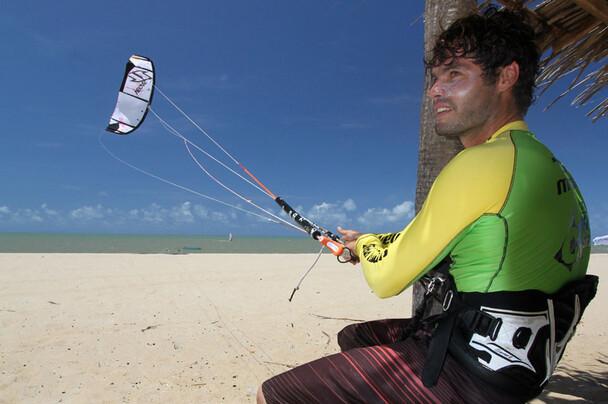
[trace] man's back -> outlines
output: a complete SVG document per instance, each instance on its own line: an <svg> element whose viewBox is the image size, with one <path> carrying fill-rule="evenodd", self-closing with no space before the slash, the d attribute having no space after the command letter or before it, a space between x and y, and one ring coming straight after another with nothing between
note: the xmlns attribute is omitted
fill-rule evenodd
<svg viewBox="0 0 608 404"><path fill-rule="evenodd" d="M472 164L478 170L488 170L496 179L496 185L492 190L497 200L492 204L501 208L482 213L477 220L463 231L450 254L453 261L451 272L460 291L473 292L517 291L531 289L553 294L569 281L580 278L585 274L590 252L590 235L587 215L583 200L573 180L558 160L530 132L522 130L511 130L498 135L483 145L464 151L459 158L467 159L462 164Z"/></svg>

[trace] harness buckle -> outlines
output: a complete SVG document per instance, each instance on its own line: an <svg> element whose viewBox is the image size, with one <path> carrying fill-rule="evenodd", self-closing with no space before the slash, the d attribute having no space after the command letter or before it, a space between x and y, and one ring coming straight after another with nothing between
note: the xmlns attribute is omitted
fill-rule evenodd
<svg viewBox="0 0 608 404"><path fill-rule="evenodd" d="M473 320L471 324L471 329L476 333L484 337L489 337L492 341L496 340L499 331L503 323L502 318L493 316L483 311L479 310L475 313Z"/></svg>
<svg viewBox="0 0 608 404"><path fill-rule="evenodd" d="M451 305L453 298L454 294L452 290L450 290L452 289L448 290L444 297L443 301L442 306L443 311L448 311Z"/></svg>
<svg viewBox="0 0 608 404"><path fill-rule="evenodd" d="M436 276L432 278L427 286L425 295L429 295L432 294L438 284L440 285L444 283L446 281L440 277Z"/></svg>

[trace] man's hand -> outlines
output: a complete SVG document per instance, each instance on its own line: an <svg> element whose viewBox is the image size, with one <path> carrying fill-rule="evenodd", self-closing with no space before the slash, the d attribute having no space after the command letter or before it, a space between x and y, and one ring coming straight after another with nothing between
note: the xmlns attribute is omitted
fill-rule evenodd
<svg viewBox="0 0 608 404"><path fill-rule="evenodd" d="M355 254L356 241L362 233L354 230L344 229L338 225L337 230L341 234L341 238L345 245L345 247L349 249L351 254L352 259L350 261L353 265L359 263L359 258Z"/></svg>

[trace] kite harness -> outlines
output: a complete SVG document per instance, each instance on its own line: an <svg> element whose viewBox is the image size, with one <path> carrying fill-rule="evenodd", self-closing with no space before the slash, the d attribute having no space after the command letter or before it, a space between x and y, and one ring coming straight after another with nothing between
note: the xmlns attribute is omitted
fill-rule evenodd
<svg viewBox="0 0 608 404"><path fill-rule="evenodd" d="M566 345L572 337L585 309L596 293L599 279L593 275L586 275L565 285L556 293L548 294L535 290L511 292L506 291L485 293L473 292L459 292L449 271L450 259L440 263L433 275L425 275L421 280L426 289L424 300L415 312L411 327L406 331L410 334L423 327L432 333L422 378L424 385L430 388L436 384L448 352L455 357L462 366L485 382L507 392L511 395L518 395L525 401L540 394L556 367L563 354ZM439 313L432 312L432 301L438 302L441 308Z"/></svg>

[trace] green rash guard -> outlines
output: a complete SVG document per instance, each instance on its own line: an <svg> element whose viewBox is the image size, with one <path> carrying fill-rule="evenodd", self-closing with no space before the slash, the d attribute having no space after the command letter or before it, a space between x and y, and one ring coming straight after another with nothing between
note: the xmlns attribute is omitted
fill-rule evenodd
<svg viewBox="0 0 608 404"><path fill-rule="evenodd" d="M515 121L501 128L485 143L463 150L449 162L436 179L420 212L402 232L387 234L365 234L358 239L355 252L360 258L365 278L373 291L380 297L389 297L398 294L421 277L449 255L452 261L450 271L460 292L486 292L536 290L546 293L557 292L566 282L583 277L586 272L590 251L590 232L584 201L571 176L549 150L534 137L523 121Z"/></svg>

